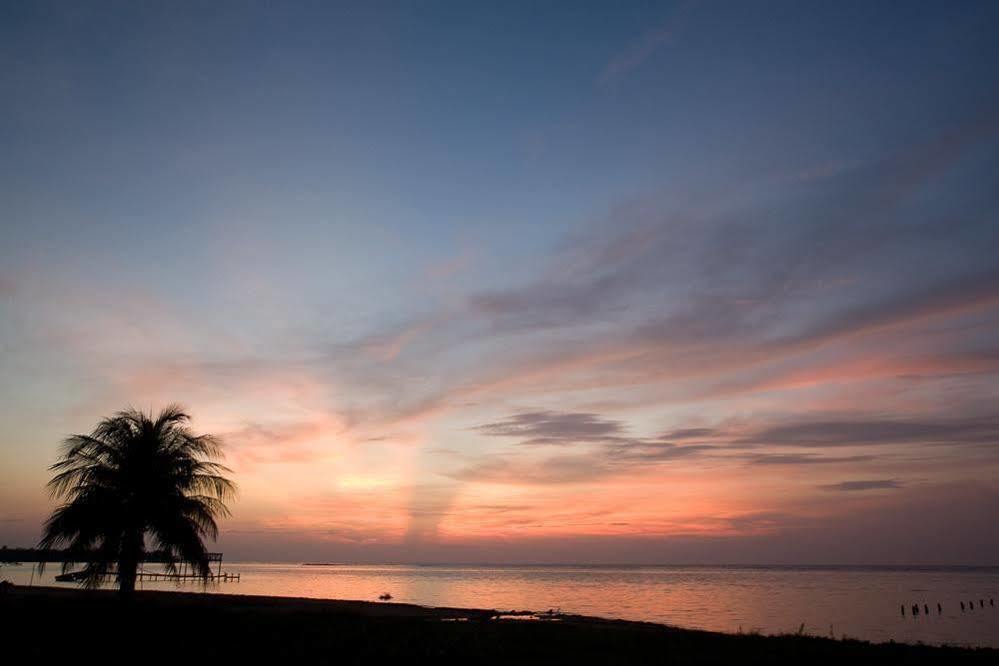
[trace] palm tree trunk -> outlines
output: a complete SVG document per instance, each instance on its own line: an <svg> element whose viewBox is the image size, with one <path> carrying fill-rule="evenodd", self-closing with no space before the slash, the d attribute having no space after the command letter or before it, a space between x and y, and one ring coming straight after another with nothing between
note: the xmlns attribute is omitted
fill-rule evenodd
<svg viewBox="0 0 999 666"><path fill-rule="evenodd" d="M137 567L135 564L129 564L123 559L119 564L119 572L118 576L119 584L119 592L121 598L130 598L134 596L137 573L136 571Z"/></svg>
<svg viewBox="0 0 999 666"><path fill-rule="evenodd" d="M136 532L125 536L120 552L118 566L118 574L119 592L121 598L130 598L134 596L138 565L141 555L141 549L142 538L140 533Z"/></svg>

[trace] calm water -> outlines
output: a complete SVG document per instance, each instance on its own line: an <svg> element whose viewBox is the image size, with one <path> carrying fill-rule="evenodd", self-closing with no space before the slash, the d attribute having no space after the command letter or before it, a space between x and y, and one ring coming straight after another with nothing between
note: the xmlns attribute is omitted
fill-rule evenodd
<svg viewBox="0 0 999 666"><path fill-rule="evenodd" d="M666 623L680 626L725 631L794 632L803 622L807 633L861 638L871 640L999 646L999 568L628 567L536 566L465 566L345 565L315 566L247 563L224 565L224 571L243 574L240 582L209 588L229 593L371 600L388 591L395 601L440 606L543 610L559 607L563 612ZM5 567L0 575L20 584L29 584L32 566ZM931 615L910 616L909 609L915 602L930 604ZM173 583L145 583L145 589L179 589ZM34 583L53 584L54 567L47 570L43 580L35 576ZM975 602L974 610L960 611L959 601ZM180 589L201 590L198 584L184 584ZM901 603L906 603L906 617L899 615ZM943 604L943 614L937 614L936 602Z"/></svg>

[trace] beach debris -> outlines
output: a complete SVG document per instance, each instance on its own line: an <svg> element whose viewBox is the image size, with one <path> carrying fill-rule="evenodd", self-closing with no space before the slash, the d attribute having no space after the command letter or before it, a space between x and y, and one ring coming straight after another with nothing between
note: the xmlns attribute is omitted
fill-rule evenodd
<svg viewBox="0 0 999 666"><path fill-rule="evenodd" d="M377 598L382 601L387 601L393 599L392 595L386 592L382 594Z"/></svg>
<svg viewBox="0 0 999 666"><path fill-rule="evenodd" d="M550 615L545 612L537 613L516 611L509 613L499 613L491 619L500 620L533 621L548 621L555 622L562 620L555 615Z"/></svg>
<svg viewBox="0 0 999 666"><path fill-rule="evenodd" d="M497 620L539 621L551 621L556 622L562 620L561 608L550 608L549 610L536 612L527 610L494 611L490 619Z"/></svg>

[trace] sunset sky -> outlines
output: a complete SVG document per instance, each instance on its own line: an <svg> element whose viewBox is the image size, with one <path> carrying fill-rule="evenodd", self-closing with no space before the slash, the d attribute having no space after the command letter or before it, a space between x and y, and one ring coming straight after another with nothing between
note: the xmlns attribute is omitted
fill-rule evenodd
<svg viewBox="0 0 999 666"><path fill-rule="evenodd" d="M63 438L126 406L156 410L172 401L187 405L197 430L223 435L240 494L217 547L227 558L372 562L999 563L999 53L999 2L723 2L665 3L192 3L4 2L0 18L0 545L33 545L53 504L43 488Z"/></svg>

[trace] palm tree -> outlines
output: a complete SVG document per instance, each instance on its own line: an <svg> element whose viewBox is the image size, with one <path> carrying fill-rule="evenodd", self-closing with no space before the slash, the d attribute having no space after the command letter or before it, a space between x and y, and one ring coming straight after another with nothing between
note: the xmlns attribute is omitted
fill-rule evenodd
<svg viewBox="0 0 999 666"><path fill-rule="evenodd" d="M47 484L54 497L65 499L46 522L40 548L51 548L66 543L70 557L86 563L84 583L94 587L109 578L116 577L122 597L134 593L138 565L146 552L147 535L166 562L167 571L174 574L178 563L185 562L206 580L211 573L204 538L217 539L217 518L230 515L225 502L235 494L235 485L223 475L231 471L216 461L222 456L221 441L210 435L195 435L189 427L190 417L179 405L169 405L155 418L132 408L101 420L91 435L72 435L65 440L61 459L49 468L56 474Z"/></svg>

